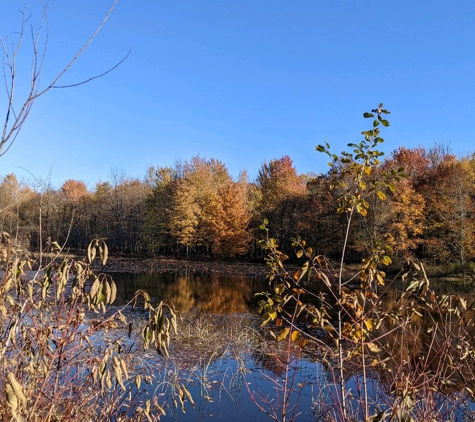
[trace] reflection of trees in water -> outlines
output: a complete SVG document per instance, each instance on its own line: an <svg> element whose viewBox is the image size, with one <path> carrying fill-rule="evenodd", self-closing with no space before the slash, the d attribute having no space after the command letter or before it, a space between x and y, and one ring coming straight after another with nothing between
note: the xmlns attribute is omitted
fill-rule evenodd
<svg viewBox="0 0 475 422"><path fill-rule="evenodd" d="M249 312L249 304L252 300L254 292L252 281L243 277L193 276L187 276L179 275L174 282L166 285L162 295L175 307L178 312L187 312L194 310L210 313L222 314L239 313Z"/></svg>
<svg viewBox="0 0 475 422"><path fill-rule="evenodd" d="M396 384L405 377L410 376L417 382L424 382L422 378L418 379L418 374L448 375L453 384L447 384L439 393L461 392L467 385L475 389L470 380L475 380L475 353L467 355L457 368L440 359L440 355L447 355L447 350L454 356L461 356L460 345L457 339L465 338L475 339L475 310L470 309L462 315L461 323L452 315L452 321L445 319L443 312L430 313L421 310L420 315L414 314L410 323L403 328L394 329L395 325L381 326L377 335L387 333L380 345L381 353L367 358L377 358L380 362L385 361L385 366L379 364L369 368L371 373L370 377L377 380L386 393L390 393ZM153 297L169 300L181 314L192 311L204 315L230 315L248 312L255 293L268 289L266 281L261 282L243 277L189 276L170 274L126 274L114 277L117 281L119 301L124 302L126 297L131 297L136 290L145 288ZM254 362L255 368L263 369L281 377L285 369L279 361L285 361L286 351L286 342L277 343L271 339L261 339L257 335L252 350L248 356ZM216 346L217 341L209 342L210 333L220 333L220 340L233 341L228 335L238 335L239 329L226 333L227 325L210 319L205 326L211 331L201 337L202 343L198 349L194 334L204 328L195 321L190 326L190 335L176 343L176 347L185 349L188 341L190 351L210 357L205 350L207 345L220 352L221 348ZM385 295L381 304L382 309L388 312L397 310L399 291L389 292ZM334 375L332 366L322 364L322 381L331 384ZM359 375L358 365L346 367L347 381ZM303 359L322 363L321 354L308 355L304 352ZM416 298L407 298L414 301L414 306L418 306ZM466 297L469 304L475 299Z"/></svg>
<svg viewBox="0 0 475 422"><path fill-rule="evenodd" d="M401 385L409 376L414 385L425 387L427 383L439 393L450 396L458 392L463 392L466 387L473 388L475 384L475 356L472 345L475 338L475 310L470 306L458 316L443 307L435 308L431 312L426 308L421 310L417 299L407 298L412 301L410 305L420 312L413 314L409 324L405 327L387 335L382 358L387 360L387 371L381 371L379 379L392 389L396 386ZM450 294L447 298L447 307L452 307L451 301L457 302L458 297ZM473 295L464 297L468 304L475 303Z"/></svg>
<svg viewBox="0 0 475 422"><path fill-rule="evenodd" d="M453 394L464 393L467 387L475 391L475 351L464 346L473 344L475 337L475 309L469 305L475 302L475 296L465 296L469 309L461 313L460 318L444 309L434 309L431 313L427 308L423 308L419 298L408 296L405 303L397 302L401 292L390 291L384 297L380 305L382 309L379 313L394 311L403 317L398 307L419 310L412 317L408 324L399 326L397 321L383 323L373 335L381 340L377 343L380 349L379 353L369 353L366 357L368 378L374 383L373 390L384 395L389 395L404 387L405 383L410 383L414 396L431 394L435 400L449 407L454 403L450 401ZM251 354L256 366L271 372L281 378L286 369L280 362L285 361L287 341L277 343L271 339L262 341ZM305 361L311 360L321 364L321 379L315 382L329 385L338 382L338 377L330 355L326 354L326 361L320 351L309 351L308 345L301 354ZM362 362L356 356L353 362L345 364L345 381L354 384L362 374ZM328 345L333 348L334 342L327 338ZM457 296L448 296L448 300L457 300ZM279 333L279 327L271 327L275 333ZM319 336L320 332L311 331L314 336ZM451 382L440 383L444 379ZM291 356L297 356L294 351Z"/></svg>
<svg viewBox="0 0 475 422"><path fill-rule="evenodd" d="M178 275L174 282L166 285L163 292L163 297L165 297L169 303L173 305L177 312L186 312L195 309L197 297L196 287L191 277Z"/></svg>
<svg viewBox="0 0 475 422"><path fill-rule="evenodd" d="M169 303L173 304L178 312L188 312L192 310L219 314L242 313L249 312L255 292L264 290L265 281L241 277L225 277L213 275L207 276L150 273L138 274L124 273L113 273L117 286L118 305L124 303L126 299L131 297L136 290L145 289L151 296L160 299L166 299Z"/></svg>
<svg viewBox="0 0 475 422"><path fill-rule="evenodd" d="M291 346L292 348L289 356L287 349L288 341L275 342L275 340L268 338L267 339L261 338L256 347L256 349L252 351L251 355L256 367L271 372L281 378L284 374L286 369L289 369L292 373L296 368L300 359L300 352L297 347ZM289 361L288 368L285 363Z"/></svg>

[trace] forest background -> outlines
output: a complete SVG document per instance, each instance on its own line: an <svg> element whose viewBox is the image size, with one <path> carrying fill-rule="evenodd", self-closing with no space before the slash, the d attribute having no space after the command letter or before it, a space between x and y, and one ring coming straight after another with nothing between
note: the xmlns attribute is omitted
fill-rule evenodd
<svg viewBox="0 0 475 422"><path fill-rule="evenodd" d="M331 257L338 257L346 224L346 215L334 213L338 190L329 190L329 173L299 175L289 155L261 164L256 181L249 181L245 171L234 181L222 161L195 156L188 161L178 162L172 167L150 167L142 180L127 177L117 172L108 182L97 182L94 190L88 190L85 183L79 180L66 180L58 190L43 181L31 186L20 182L14 174L5 175L0 182L0 230L11 234L17 244L30 250L55 249L60 244L71 250L84 249L92 238L106 238L111 251L139 256L162 255L196 259L261 258L263 253L258 243L263 235L259 227L264 219L268 219L272 237L276 238L283 251L290 251L292 239L299 235L315 247L316 252ZM416 257L434 265L446 264L445 271L465 272L472 267L475 255L475 155L455 156L446 145L438 144L429 149L399 147L383 161L380 171L403 167L407 177L398 185L398 195L394 195L390 187L383 193L385 201L374 199L369 216L362 218L352 227L347 259L355 262L376 246L375 242L384 234L384 240L392 249L393 259Z"/></svg>
<svg viewBox="0 0 475 422"><path fill-rule="evenodd" d="M24 7L23 2L11 2L0 18L5 43L17 42L22 18L38 36L36 46L25 43L14 71L19 104L6 103L8 111L20 110L21 95L31 81L30 67L39 57L48 58L37 70L42 74L43 88L51 89L61 68L62 87L89 81L76 89L58 90L29 115L19 142L10 149L0 171L0 231L11 233L17 245L35 251L65 245L66 249L84 249L92 238L106 238L112 252L140 255L161 255L195 258L262 258L260 224L267 218L271 234L288 253L292 238L299 235L328 257L339 256L347 217L335 213L335 200L342 192L329 190L329 175L321 154L312 154L311 147L329 137L335 151L344 149L343 139L353 140L357 105L384 102L394 111L393 145L405 145L388 154L380 170L403 167L409 177L401 182L397 197L389 188L382 203L374 198L369 217L353 224L347 259L357 261L381 239L393 248L392 257L416 256L434 264L454 263L456 268L468 269L474 257L474 157L472 153L471 98L473 7L469 2L455 8L438 1L428 8L403 2L397 5L307 5L296 8L279 3L271 14L265 5L225 3L208 8L199 3L149 4L147 9L120 1L111 19L73 68L64 67L95 29L109 6L76 2L64 6L54 3L41 33L42 2ZM168 165L149 168L143 178L135 170L138 162L145 169L150 160ZM368 61L371 45L377 46L374 59L380 71L374 72ZM102 175L112 164L119 167L105 183ZM455 153L445 144L428 145L429 139L450 141ZM242 163L252 168L237 175ZM171 165L178 153L189 154ZM99 85L93 78L106 72ZM17 135L22 124L10 126ZM299 174L292 161L307 172ZM461 144L468 155L460 155ZM82 116L67 113L74 109ZM26 172L32 177L23 183Z"/></svg>

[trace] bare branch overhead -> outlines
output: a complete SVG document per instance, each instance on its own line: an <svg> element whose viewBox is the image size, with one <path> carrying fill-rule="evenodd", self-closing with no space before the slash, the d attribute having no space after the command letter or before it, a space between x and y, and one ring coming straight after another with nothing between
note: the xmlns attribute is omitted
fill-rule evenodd
<svg viewBox="0 0 475 422"><path fill-rule="evenodd" d="M11 147L15 141L35 101L53 88L69 88L79 86L106 75L114 70L126 60L130 54L130 49L126 56L109 69L97 75L76 83L67 85L57 85L60 80L86 50L97 36L113 12L119 0L114 0L108 11L93 33L81 48L67 64L63 69L59 71L50 83L44 89L39 85L47 53L49 30L47 11L49 1L42 5L41 16L38 29L36 31L30 26L32 50L30 85L26 98L20 100L16 99L17 76L17 65L18 55L23 46L26 26L31 17L27 12L26 5L22 13L21 29L17 33L18 39L15 43L9 40L10 36L0 37L0 45L3 52L2 65L4 85L7 99L5 114L0 141L0 157L4 155ZM46 33L44 41L40 41L45 31Z"/></svg>

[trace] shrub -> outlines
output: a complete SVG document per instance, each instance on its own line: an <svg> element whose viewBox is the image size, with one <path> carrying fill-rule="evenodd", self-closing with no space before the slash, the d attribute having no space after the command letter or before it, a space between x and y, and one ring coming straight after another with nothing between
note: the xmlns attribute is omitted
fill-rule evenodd
<svg viewBox="0 0 475 422"><path fill-rule="evenodd" d="M157 418L163 411L157 397L144 394L141 388L143 375L135 363L134 353L139 345L130 340L132 324L123 313L124 308L140 299L150 314L143 330L144 345L153 344L159 353L166 354L172 331L177 326L174 311L163 302L153 307L147 292L138 291L132 300L120 308L113 307L117 289L111 277L105 274L96 275L90 268L97 255L104 264L107 259L107 246L102 238L89 244L87 258L83 261L68 259L58 262L55 258L45 266L32 271L32 257L10 245L9 237L5 234L1 249L3 275L0 287L0 363L4 376L0 380L0 388L5 393L0 396L0 420L32 421L73 420L77 421L151 419L154 414Z"/></svg>

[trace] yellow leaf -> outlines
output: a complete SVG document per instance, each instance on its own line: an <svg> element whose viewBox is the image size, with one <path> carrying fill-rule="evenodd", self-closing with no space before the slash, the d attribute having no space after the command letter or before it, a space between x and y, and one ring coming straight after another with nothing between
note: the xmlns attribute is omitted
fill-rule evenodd
<svg viewBox="0 0 475 422"><path fill-rule="evenodd" d="M26 398L23 392L23 388L19 382L17 380L15 376L12 372L11 373L10 371L9 376L10 383L12 387L16 397L20 403L22 405L26 404Z"/></svg>
<svg viewBox="0 0 475 422"><path fill-rule="evenodd" d="M112 304L115 301L117 292L117 288L115 283L112 279L111 284L111 291L110 302L108 303Z"/></svg>
<svg viewBox="0 0 475 422"><path fill-rule="evenodd" d="M304 290L300 288L294 288L291 290L295 293L300 295L301 294L305 294L305 290Z"/></svg>
<svg viewBox="0 0 475 422"><path fill-rule="evenodd" d="M193 407L195 407L196 406L191 394L185 385L182 386L182 387L188 399Z"/></svg>
<svg viewBox="0 0 475 422"><path fill-rule="evenodd" d="M277 341L281 341L287 338L288 335L290 331L290 328L287 327L282 330L277 337Z"/></svg>
<svg viewBox="0 0 475 422"><path fill-rule="evenodd" d="M367 346L370 351L374 353L378 353L380 351L379 347L375 344L371 342L365 344L367 345Z"/></svg>

